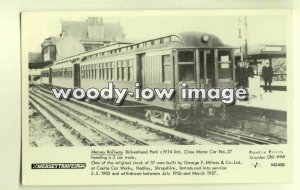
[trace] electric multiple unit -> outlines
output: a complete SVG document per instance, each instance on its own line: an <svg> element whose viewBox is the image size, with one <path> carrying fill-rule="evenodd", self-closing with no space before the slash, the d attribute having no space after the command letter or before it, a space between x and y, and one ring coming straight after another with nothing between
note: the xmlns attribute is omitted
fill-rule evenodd
<svg viewBox="0 0 300 190"><path fill-rule="evenodd" d="M185 82L189 88L233 88L235 82L233 52L234 48L223 44L219 38L211 34L196 32L187 32L174 35L170 35L133 44L119 46L117 45L101 48L56 61L51 67L44 68L42 72L42 83L56 87L65 88L72 88L79 87L84 89L95 88L101 89L107 87L108 82L113 82L116 88L128 88L128 90L133 92L135 88L135 83L139 82L143 88L176 88L176 93L172 100L161 100L157 98L151 101L141 100L137 100L129 96L125 99L133 105L138 104L145 105L145 114L146 118L154 122L162 124L166 126L182 126L186 124L198 124L210 120L216 120L223 121L225 114L224 104L219 101L197 101L193 100L187 101L180 98L181 83Z"/></svg>

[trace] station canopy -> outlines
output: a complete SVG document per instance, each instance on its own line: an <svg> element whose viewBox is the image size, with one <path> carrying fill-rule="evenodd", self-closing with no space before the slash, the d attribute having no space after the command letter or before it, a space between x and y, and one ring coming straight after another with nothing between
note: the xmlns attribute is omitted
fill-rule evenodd
<svg viewBox="0 0 300 190"><path fill-rule="evenodd" d="M248 46L248 59L268 59L277 58L286 57L286 46L284 45L257 45L253 46ZM234 55L235 57L239 57L241 56L240 49L239 49L235 51Z"/></svg>

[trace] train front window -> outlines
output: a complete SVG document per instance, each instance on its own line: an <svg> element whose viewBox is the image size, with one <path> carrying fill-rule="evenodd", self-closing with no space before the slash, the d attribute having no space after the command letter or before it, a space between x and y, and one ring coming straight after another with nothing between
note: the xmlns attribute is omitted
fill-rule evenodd
<svg viewBox="0 0 300 190"><path fill-rule="evenodd" d="M218 78L221 79L225 79L232 78L233 74L232 69L232 60L231 51L227 50L219 50L218 53Z"/></svg>
<svg viewBox="0 0 300 190"><path fill-rule="evenodd" d="M179 62L194 62L194 51L180 51L179 50L178 55Z"/></svg>
<svg viewBox="0 0 300 190"><path fill-rule="evenodd" d="M195 65L193 64L182 64L180 65L179 66L179 81L183 81L181 82L188 81L195 81Z"/></svg>
<svg viewBox="0 0 300 190"><path fill-rule="evenodd" d="M195 55L194 50L181 50L179 51L178 52L178 63L179 77L179 81L196 81L195 78Z"/></svg>

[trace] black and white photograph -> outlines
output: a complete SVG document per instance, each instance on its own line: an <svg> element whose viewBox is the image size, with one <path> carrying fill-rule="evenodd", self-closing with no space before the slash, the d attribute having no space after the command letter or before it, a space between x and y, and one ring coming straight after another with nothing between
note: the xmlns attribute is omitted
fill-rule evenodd
<svg viewBox="0 0 300 190"><path fill-rule="evenodd" d="M291 12L286 10L252 10L166 11L104 11L82 12L22 12L21 18L22 60L22 184L27 185L105 185L128 184L175 184L224 183L285 183L292 179L292 126L291 29Z"/></svg>
<svg viewBox="0 0 300 190"><path fill-rule="evenodd" d="M29 130L29 143L31 147L50 146L114 146L149 145L262 145L287 143L287 65L287 36L286 32L287 18L283 15L185 16L146 16L110 17L99 14L84 16L73 14L62 16L58 15L35 18L34 22L22 23L29 31L25 42L28 46L24 53L28 58L28 70L29 114L29 127L22 130ZM248 97L240 100L233 97L236 89L245 89ZM210 93L218 98L207 99Z"/></svg>

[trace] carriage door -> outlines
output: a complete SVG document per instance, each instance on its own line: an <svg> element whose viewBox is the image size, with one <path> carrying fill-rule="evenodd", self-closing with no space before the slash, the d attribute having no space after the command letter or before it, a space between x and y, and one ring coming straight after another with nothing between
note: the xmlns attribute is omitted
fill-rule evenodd
<svg viewBox="0 0 300 190"><path fill-rule="evenodd" d="M49 84L52 84L52 68L50 68L49 71Z"/></svg>
<svg viewBox="0 0 300 190"><path fill-rule="evenodd" d="M137 57L137 63L136 67L138 68L136 68L137 74L137 82L138 82L144 87L146 86L145 81L144 65L145 63L145 55L144 53L142 54L138 54Z"/></svg>
<svg viewBox="0 0 300 190"><path fill-rule="evenodd" d="M200 79L201 87L210 88L208 87L213 87L215 84L215 67L214 54L213 50L200 50L199 53L200 53L199 57L200 67Z"/></svg>
<svg viewBox="0 0 300 190"><path fill-rule="evenodd" d="M74 87L76 87L80 88L81 84L80 83L80 65L78 64L74 64L74 70L73 68L74 74L73 73L74 79L73 77L74 80Z"/></svg>
<svg viewBox="0 0 300 190"><path fill-rule="evenodd" d="M216 56L216 66L217 64L216 70L217 78L216 76L217 82L217 86L222 88L223 87L227 87L231 86L232 83L233 85L233 70L232 51L229 49L224 49L220 50L215 50L217 55Z"/></svg>

